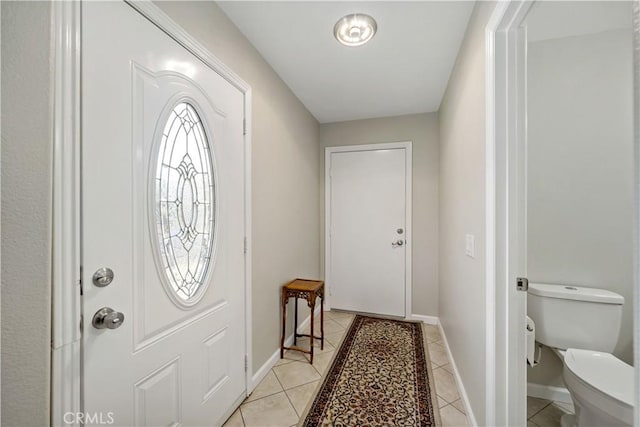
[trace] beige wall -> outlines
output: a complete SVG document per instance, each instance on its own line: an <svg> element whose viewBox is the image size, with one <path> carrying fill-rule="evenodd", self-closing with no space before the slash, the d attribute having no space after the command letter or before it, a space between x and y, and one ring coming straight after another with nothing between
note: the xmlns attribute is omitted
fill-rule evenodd
<svg viewBox="0 0 640 427"><path fill-rule="evenodd" d="M279 289L282 284L296 277L320 278L320 246L319 235L320 211L317 190L319 183L318 123L267 63L215 3L191 1L162 2L156 4L250 85L253 93L252 118L252 187L253 311L253 365L254 371L262 366L279 347L280 304Z"/></svg>
<svg viewBox="0 0 640 427"><path fill-rule="evenodd" d="M51 232L51 164L52 124L50 79L52 75L50 56L50 3L14 2L2 1L1 6L1 53L2 59L1 78L2 156L1 181L2 203L1 210L2 246L1 331L2 387L1 406L3 426L28 426L49 425L50 334L51 272L50 236Z"/></svg>
<svg viewBox="0 0 640 427"><path fill-rule="evenodd" d="M472 410L479 425L485 425L485 362L486 357L485 256L485 97L485 27L495 6L494 2L477 2L440 108L440 269L440 292L439 303L440 319L455 361L469 398ZM475 234L475 259L465 255L465 234Z"/></svg>
<svg viewBox="0 0 640 427"><path fill-rule="evenodd" d="M391 142L412 141L412 152L413 156L412 169L413 174L412 183L413 196L412 205L413 232L412 247L413 254L412 267L413 290L412 301L412 314L438 316L438 217L439 137L437 113L419 114L324 124L320 125L320 169L321 185L320 198L322 227L324 231L324 153L326 147Z"/></svg>
<svg viewBox="0 0 640 427"><path fill-rule="evenodd" d="M621 334L614 354L631 364L633 357L633 170L632 33L630 29L529 43L528 50L528 276L530 281L576 285L607 289L625 296ZM562 363L551 351L545 351L541 364L528 370L528 382L562 386Z"/></svg>

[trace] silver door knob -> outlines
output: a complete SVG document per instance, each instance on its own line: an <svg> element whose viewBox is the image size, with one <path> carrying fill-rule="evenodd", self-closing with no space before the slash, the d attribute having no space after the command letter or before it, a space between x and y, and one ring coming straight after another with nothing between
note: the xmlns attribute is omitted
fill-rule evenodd
<svg viewBox="0 0 640 427"><path fill-rule="evenodd" d="M398 241L392 243L393 248L394 247L403 246L404 242L402 239L401 239L397 240Z"/></svg>
<svg viewBox="0 0 640 427"><path fill-rule="evenodd" d="M108 307L103 307L95 313L92 322L93 326L97 329L116 329L120 327L124 321L124 314L120 312L117 312L112 309Z"/></svg>
<svg viewBox="0 0 640 427"><path fill-rule="evenodd" d="M102 267L97 270L92 277L92 281L96 287L104 287L108 285L113 281L114 275L113 271L107 267Z"/></svg>

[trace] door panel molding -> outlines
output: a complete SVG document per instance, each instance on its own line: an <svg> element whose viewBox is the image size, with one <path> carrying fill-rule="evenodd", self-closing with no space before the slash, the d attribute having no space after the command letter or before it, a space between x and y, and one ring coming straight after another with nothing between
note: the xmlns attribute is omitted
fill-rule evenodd
<svg viewBox="0 0 640 427"><path fill-rule="evenodd" d="M80 237L81 233L80 188L80 156L81 140L80 135L81 77L81 2L51 2L52 14L54 69L53 143L52 268L53 272L52 285L51 425L80 425L69 421L77 421L77 417L68 417L65 422L65 414L83 412L81 394L81 282ZM244 278L245 284L245 349L248 365L245 380L247 394L253 390L252 375L251 262L252 250L251 241L251 87L219 59L150 1L126 1L130 6L235 87L243 93L245 126L244 145L244 200L245 204L244 225L245 252Z"/></svg>
<svg viewBox="0 0 640 427"><path fill-rule="evenodd" d="M331 289L332 285L331 274L331 239L330 235L331 229L331 154L336 153L343 153L365 151L373 151L393 149L405 149L405 183L406 187L405 208L405 239L408 243L405 248L405 318L410 319L412 315L412 203L412 141L407 141L330 147L325 147L325 250L324 275L327 288L326 297L326 310L331 310Z"/></svg>

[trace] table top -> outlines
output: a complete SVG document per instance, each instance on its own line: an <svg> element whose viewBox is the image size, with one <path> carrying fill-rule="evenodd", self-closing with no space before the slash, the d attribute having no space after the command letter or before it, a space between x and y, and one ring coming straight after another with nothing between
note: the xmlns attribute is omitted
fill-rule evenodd
<svg viewBox="0 0 640 427"><path fill-rule="evenodd" d="M324 281L317 280L303 279L296 279L283 286L287 289L299 291L303 291L314 292L318 290L324 286Z"/></svg>

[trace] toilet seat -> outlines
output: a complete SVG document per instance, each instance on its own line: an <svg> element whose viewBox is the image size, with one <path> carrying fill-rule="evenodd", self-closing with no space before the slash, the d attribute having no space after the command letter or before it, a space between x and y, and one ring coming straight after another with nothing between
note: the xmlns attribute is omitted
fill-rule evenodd
<svg viewBox="0 0 640 427"><path fill-rule="evenodd" d="M590 350L568 349L565 354L564 361L564 378L568 387L578 398L603 411L613 417L621 420L630 425L633 425L634 375L634 368L608 353L599 352Z"/></svg>

